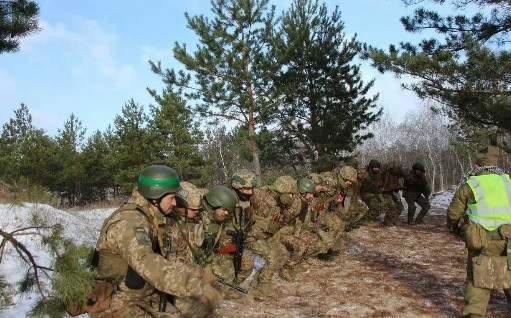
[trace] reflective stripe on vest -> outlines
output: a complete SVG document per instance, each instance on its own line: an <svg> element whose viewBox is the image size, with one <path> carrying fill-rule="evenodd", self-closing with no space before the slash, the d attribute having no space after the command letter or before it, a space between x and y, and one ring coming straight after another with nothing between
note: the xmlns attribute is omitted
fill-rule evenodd
<svg viewBox="0 0 511 318"><path fill-rule="evenodd" d="M511 223L511 181L508 175L502 175L492 174L490 175L473 176L468 179L467 183L472 190L476 202L472 204L468 204L465 214L470 219L471 223L481 224L487 231L493 231L502 225Z"/></svg>

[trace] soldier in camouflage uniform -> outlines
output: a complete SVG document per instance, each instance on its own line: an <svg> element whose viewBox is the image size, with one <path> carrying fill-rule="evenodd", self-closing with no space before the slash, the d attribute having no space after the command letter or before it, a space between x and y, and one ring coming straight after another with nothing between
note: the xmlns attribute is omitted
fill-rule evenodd
<svg viewBox="0 0 511 318"><path fill-rule="evenodd" d="M355 169L357 173L357 177L348 190L348 195L351 199L348 209L348 213L351 217L350 221L346 227L346 231L352 230L358 228L361 224L360 220L363 219L366 214L368 209L366 205L362 200L360 196L361 183L364 179L366 175L366 167L360 163L356 163Z"/></svg>
<svg viewBox="0 0 511 318"><path fill-rule="evenodd" d="M182 317L181 313L171 304L167 304L166 312L159 312L161 294L157 291L179 297L193 297L212 308L219 305L221 298L217 291L209 284L214 282L201 271L190 270L192 264L186 261L172 262L165 258L168 249L164 245L162 233L165 225L163 218L176 203L175 196L180 189L180 180L175 170L166 166L148 166L139 176L138 185L128 203L116 211L104 221L95 251L93 263L96 267L98 279L112 280L117 284L117 290L112 296L110 307L106 311L89 315L93 317Z"/></svg>
<svg viewBox="0 0 511 318"><path fill-rule="evenodd" d="M403 188L405 173L401 165L396 162L390 162L392 163L385 164L382 169L382 179L383 181L382 194L386 204L386 211L383 224L388 226L397 225L399 216L404 210L404 206L402 202L400 192Z"/></svg>
<svg viewBox="0 0 511 318"><path fill-rule="evenodd" d="M362 179L360 191L362 201L367 205L368 209L367 213L362 219L363 225L373 226L378 224L377 221L380 214L386 211L386 204L382 194L383 181L381 179L381 162L373 158L369 163L366 170L367 174L363 181Z"/></svg>
<svg viewBox="0 0 511 318"><path fill-rule="evenodd" d="M497 166L498 154L497 149L490 146L478 151L476 159L476 166L460 183L447 210L447 228L452 232L457 234L461 232L464 237L468 251L466 284L465 289L465 303L462 314L466 317L484 317L492 289L504 289L507 300L511 303L511 280L508 268L510 255L505 252L511 248L511 179Z"/></svg>
<svg viewBox="0 0 511 318"><path fill-rule="evenodd" d="M188 264L185 268L196 275L202 277L213 277L213 281L216 280L210 267L203 268L206 264L206 260L205 255L200 248L203 242L204 232L203 224L198 216L203 208L202 195L199 189L192 184L187 182L181 182L181 189L176 197L176 205L166 219L166 239L170 244L170 249L167 254L167 259L178 264ZM175 305L185 317L204 317L211 314L211 309L192 298L175 297L174 301Z"/></svg>
<svg viewBox="0 0 511 318"><path fill-rule="evenodd" d="M288 280L294 280L297 275L306 271L309 267L308 260L321 254L321 260L334 260L331 256L326 254L329 248L333 246L335 242L331 234L321 228L319 222L313 222L311 219L311 201L313 200L316 187L313 181L307 178L301 178L296 181L290 177L284 176L289 183L295 182L298 192L293 198L292 202L289 206L284 208L283 212L285 225L277 234L280 240L286 247L290 253L290 259L285 265L282 273L284 278Z"/></svg>
<svg viewBox="0 0 511 318"><path fill-rule="evenodd" d="M349 226L355 222L359 220L358 215L353 214L353 208L352 210L353 200L353 193L351 189L352 185L357 179L357 173L356 169L350 166L343 166L338 173L338 185L341 190L340 190L342 198L338 207L338 214L345 224Z"/></svg>
<svg viewBox="0 0 511 318"><path fill-rule="evenodd" d="M431 191L429 184L425 176L425 168L423 164L418 162L412 166L412 170L406 175L404 182L403 196L408 206L408 224L422 223L424 217L427 213L430 207L430 203L428 201ZM421 209L414 222L414 217L416 209L416 202L421 208Z"/></svg>

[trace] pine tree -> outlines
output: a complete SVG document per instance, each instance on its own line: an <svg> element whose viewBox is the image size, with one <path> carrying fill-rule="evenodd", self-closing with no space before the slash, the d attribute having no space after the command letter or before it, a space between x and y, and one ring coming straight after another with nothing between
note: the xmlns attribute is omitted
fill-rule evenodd
<svg viewBox="0 0 511 318"><path fill-rule="evenodd" d="M510 2L505 0L482 0L470 1L450 0L457 12L470 8L476 8L478 13L470 17L461 14L442 16L438 12L421 8L417 9L412 17L402 17L401 21L408 32L419 33L424 30L434 30L439 36L429 39L424 39L415 45L408 42L390 46L388 51L367 46L365 54L381 72L392 72L399 76L410 76L418 80L403 84L404 88L412 90L421 98L430 98L442 103L441 109L454 120L467 120L482 127L496 127L509 131L511 127L510 73L511 67L511 54L506 45L509 40L510 22ZM429 0L434 3L444 4L445 0ZM412 4L416 1L402 0L406 4Z"/></svg>
<svg viewBox="0 0 511 318"><path fill-rule="evenodd" d="M208 168L199 150L199 146L202 141L202 133L198 128L199 124L194 122L191 113L186 107L186 103L179 95L179 94L168 89L164 89L160 96L155 90L148 89L148 91L158 104L150 107L150 111L149 130L153 137L157 151L158 149L157 157L154 162L170 166L176 170L182 179L193 183L199 186L204 186L212 179L210 174L213 170L210 165Z"/></svg>
<svg viewBox="0 0 511 318"><path fill-rule="evenodd" d="M0 54L6 52L14 52L19 50L19 39L33 33L39 31L38 23L39 7L34 1L20 0L9 0L7 1L0 1Z"/></svg>
<svg viewBox="0 0 511 318"><path fill-rule="evenodd" d="M153 71L161 76L166 84L187 88L188 97L198 103L193 107L203 116L216 121L221 119L241 124L247 128L255 173L259 179L261 174L260 155L256 140L257 130L267 122L273 100L270 95L269 77L273 70L266 62L267 38L273 31L274 22L273 17L274 8L268 9L268 0L211 0L214 17L210 20L202 15L191 17L185 13L189 28L198 35L200 43L194 52L188 51L186 44L175 43L174 56L190 73L181 72L177 73L173 70L162 70L160 63L151 63ZM191 84L192 74L195 80Z"/></svg>
<svg viewBox="0 0 511 318"><path fill-rule="evenodd" d="M284 12L280 29L272 47L273 62L282 64L279 71L275 73L275 87L282 99L278 112L279 127L283 133L281 142L293 147L295 154L284 153L288 156L305 156L309 162L331 158L338 160L345 152L351 152L361 143L372 135L364 131L370 124L378 120L382 112L376 105L378 95L370 96L368 92L373 85L373 81L366 83L361 80L360 66L353 61L361 49L356 37L346 38L340 12L337 7L330 15L325 4L319 5L317 0L295 0L288 11Z"/></svg>

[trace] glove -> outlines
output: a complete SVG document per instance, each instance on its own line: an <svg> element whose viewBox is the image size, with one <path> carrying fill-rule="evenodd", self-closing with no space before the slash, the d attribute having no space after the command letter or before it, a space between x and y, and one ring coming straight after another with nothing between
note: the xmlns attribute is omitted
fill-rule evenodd
<svg viewBox="0 0 511 318"><path fill-rule="evenodd" d="M213 286L214 285L218 283L218 281L213 272L211 268L212 267L207 267L205 268L204 269L204 273L202 277L202 280L206 283Z"/></svg>
<svg viewBox="0 0 511 318"><path fill-rule="evenodd" d="M315 210L318 212L323 211L325 208L325 204L323 203L316 205Z"/></svg>
<svg viewBox="0 0 511 318"><path fill-rule="evenodd" d="M210 308L217 308L219 305L222 299L220 295L216 289L210 285L209 284L205 287L203 295L200 297L200 301L206 306Z"/></svg>

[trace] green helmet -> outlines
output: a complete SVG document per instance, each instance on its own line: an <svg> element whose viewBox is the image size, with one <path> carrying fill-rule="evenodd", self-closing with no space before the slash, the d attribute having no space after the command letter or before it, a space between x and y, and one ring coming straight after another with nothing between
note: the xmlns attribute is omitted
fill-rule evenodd
<svg viewBox="0 0 511 318"><path fill-rule="evenodd" d="M315 182L310 179L303 177L305 178L300 178L297 182L298 191L302 194L311 193L316 193Z"/></svg>
<svg viewBox="0 0 511 318"><path fill-rule="evenodd" d="M283 193L298 193L297 183L296 180L289 176L280 176L277 180L276 179L272 186L274 190L282 194Z"/></svg>
<svg viewBox="0 0 511 318"><path fill-rule="evenodd" d="M345 166L340 169L339 174L344 180L348 180L354 182L356 181L357 177L357 170L354 168L350 166Z"/></svg>
<svg viewBox="0 0 511 318"><path fill-rule="evenodd" d="M245 169L242 169L234 174L231 178L231 186L235 189L253 188L257 187L257 182L255 174Z"/></svg>
<svg viewBox="0 0 511 318"><path fill-rule="evenodd" d="M381 162L375 159L373 159L369 162L368 167L369 169L377 167L375 168L381 168Z"/></svg>
<svg viewBox="0 0 511 318"><path fill-rule="evenodd" d="M202 200L202 194L200 190L194 185L188 182L181 182L182 189L177 193L176 200L177 205L186 208L199 210L203 207Z"/></svg>
<svg viewBox="0 0 511 318"><path fill-rule="evenodd" d="M232 213L236 207L237 201L236 195L228 188L224 186L217 186L210 191L205 197L206 200L209 205L214 208L223 208L227 210Z"/></svg>
<svg viewBox="0 0 511 318"><path fill-rule="evenodd" d="M175 193L181 190L179 177L176 171L168 166L160 165L153 165L145 168L139 176L138 183L138 192L144 197L150 199L158 199L169 193Z"/></svg>

